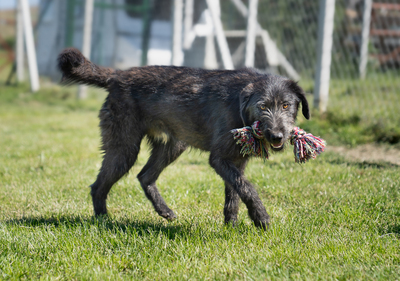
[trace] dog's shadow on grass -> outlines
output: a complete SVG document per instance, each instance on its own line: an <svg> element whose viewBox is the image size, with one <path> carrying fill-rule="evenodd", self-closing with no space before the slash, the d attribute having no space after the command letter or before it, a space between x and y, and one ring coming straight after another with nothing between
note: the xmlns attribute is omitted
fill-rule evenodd
<svg viewBox="0 0 400 281"><path fill-rule="evenodd" d="M82 228L87 229L87 231L98 231L100 234L106 232L116 234L121 233L146 237L160 235L168 239L173 240L177 239L190 240L192 236L206 237L210 237L222 239L230 239L234 236L239 235L240 237L248 235L253 236L263 236L266 232L251 225L240 222L234 227L216 222L209 224L205 227L201 224L187 220L175 222L168 222L160 220L158 223L145 218L143 220L125 217L121 218L116 218L105 216L100 217L73 215L62 215L60 216L35 216L10 219L2 222L11 227L36 228L65 228L69 231L73 231Z"/></svg>
<svg viewBox="0 0 400 281"><path fill-rule="evenodd" d="M182 224L158 222L154 222L143 220L127 218L122 218L116 219L108 216L96 217L87 217L76 215L64 215L60 216L51 216L47 217L43 216L36 216L11 219L4 221L5 224L11 226L20 226L32 228L38 227L39 228L51 227L58 228L63 227L69 229L82 228L89 228L94 227L100 231L105 231L117 233L118 232L135 233L140 236L145 236L162 234L169 239L174 239L178 236L185 237L191 234L191 225L186 223Z"/></svg>
<svg viewBox="0 0 400 281"><path fill-rule="evenodd" d="M395 224L391 223L383 227L380 227L379 233L381 234L380 237L388 236L390 235L394 235L400 238L400 224Z"/></svg>

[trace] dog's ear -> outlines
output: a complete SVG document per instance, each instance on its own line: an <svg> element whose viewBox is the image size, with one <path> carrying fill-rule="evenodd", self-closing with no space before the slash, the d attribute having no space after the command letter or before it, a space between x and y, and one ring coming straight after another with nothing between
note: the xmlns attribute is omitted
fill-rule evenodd
<svg viewBox="0 0 400 281"><path fill-rule="evenodd" d="M295 82L290 80L289 84L289 88L295 93L300 100L302 105L302 112L304 116L307 120L310 118L310 112L308 102L305 95L304 90Z"/></svg>
<svg viewBox="0 0 400 281"><path fill-rule="evenodd" d="M239 99L240 116L243 122L244 127L250 123L247 117L246 112L247 106L253 93L253 89L254 87L253 83L250 83L244 88L240 94Z"/></svg>

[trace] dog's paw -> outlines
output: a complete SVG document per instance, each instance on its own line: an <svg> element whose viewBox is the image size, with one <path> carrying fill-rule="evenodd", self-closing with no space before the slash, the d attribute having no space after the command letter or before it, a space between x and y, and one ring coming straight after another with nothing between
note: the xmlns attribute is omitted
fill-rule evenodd
<svg viewBox="0 0 400 281"><path fill-rule="evenodd" d="M269 220L267 221L262 221L254 222L255 226L259 228L264 230L265 232L269 227Z"/></svg>
<svg viewBox="0 0 400 281"><path fill-rule="evenodd" d="M176 219L177 217L171 209L167 209L169 210L163 210L157 213L161 216L169 221L172 221Z"/></svg>
<svg viewBox="0 0 400 281"><path fill-rule="evenodd" d="M260 204L259 208L249 209L249 215L250 217L253 221L256 227L266 230L269 228L270 218L270 217L263 206L261 205Z"/></svg>
<svg viewBox="0 0 400 281"><path fill-rule="evenodd" d="M225 221L224 221L226 226L230 226L235 227L237 223L237 216L235 215L231 215L233 216L225 216Z"/></svg>
<svg viewBox="0 0 400 281"><path fill-rule="evenodd" d="M225 227L230 228L236 228L237 223L236 219L235 221L231 221L225 222Z"/></svg>

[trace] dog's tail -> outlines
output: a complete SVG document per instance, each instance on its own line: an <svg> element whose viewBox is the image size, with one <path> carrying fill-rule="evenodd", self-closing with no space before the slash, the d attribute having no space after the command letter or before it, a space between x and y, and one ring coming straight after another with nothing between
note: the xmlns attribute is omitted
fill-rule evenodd
<svg viewBox="0 0 400 281"><path fill-rule="evenodd" d="M80 51L74 48L67 48L59 54L58 59L58 67L63 75L61 82L65 84L77 83L95 86L103 88L107 88L111 77L117 71L111 68L102 67L98 66L86 59Z"/></svg>

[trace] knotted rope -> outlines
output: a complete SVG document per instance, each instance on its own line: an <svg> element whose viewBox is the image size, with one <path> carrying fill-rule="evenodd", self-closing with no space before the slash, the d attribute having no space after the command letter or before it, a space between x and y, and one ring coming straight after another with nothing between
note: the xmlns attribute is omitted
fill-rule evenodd
<svg viewBox="0 0 400 281"><path fill-rule="evenodd" d="M269 158L268 148L269 144L263 135L260 129L260 121L255 121L252 125L241 128L230 130L237 144L241 145L240 153L243 155L248 155L258 157L265 159ZM304 163L310 159L315 159L319 154L323 152L326 146L326 142L322 139L304 131L296 126L291 133L290 142L294 147L295 163Z"/></svg>

